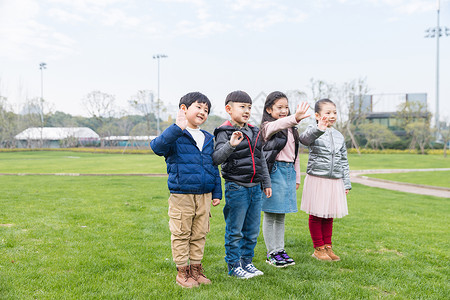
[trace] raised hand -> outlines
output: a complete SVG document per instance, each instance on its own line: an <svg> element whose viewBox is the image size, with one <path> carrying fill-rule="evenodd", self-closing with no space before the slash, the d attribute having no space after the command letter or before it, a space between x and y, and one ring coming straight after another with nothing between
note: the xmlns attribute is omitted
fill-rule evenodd
<svg viewBox="0 0 450 300"><path fill-rule="evenodd" d="M318 128L323 131L325 131L327 128L329 124L328 119L328 117L326 116L322 116L318 121Z"/></svg>
<svg viewBox="0 0 450 300"><path fill-rule="evenodd" d="M230 142L231 146L236 147L243 139L244 138L242 132L240 131L234 131L230 139Z"/></svg>
<svg viewBox="0 0 450 300"><path fill-rule="evenodd" d="M176 125L179 126L183 131L187 126L187 122L188 124L186 117L185 112L184 110L180 108L177 114L176 121Z"/></svg>
<svg viewBox="0 0 450 300"><path fill-rule="evenodd" d="M299 122L300 122L300 120L304 119L310 116L310 114L306 114L310 106L307 102L301 102L297 107L295 114L296 121Z"/></svg>

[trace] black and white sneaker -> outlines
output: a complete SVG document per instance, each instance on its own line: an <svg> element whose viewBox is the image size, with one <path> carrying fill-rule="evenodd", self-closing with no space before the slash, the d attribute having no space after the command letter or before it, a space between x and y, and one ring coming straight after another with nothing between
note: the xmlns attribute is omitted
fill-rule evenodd
<svg viewBox="0 0 450 300"><path fill-rule="evenodd" d="M279 252L279 253L284 260L285 260L287 266L288 265L295 265L295 260L290 257L289 256L284 249Z"/></svg>
<svg viewBox="0 0 450 300"><path fill-rule="evenodd" d="M283 257L281 256L280 252L277 252L273 253L268 253L267 256L266 262L271 265L279 268L288 266L287 265L287 264Z"/></svg>

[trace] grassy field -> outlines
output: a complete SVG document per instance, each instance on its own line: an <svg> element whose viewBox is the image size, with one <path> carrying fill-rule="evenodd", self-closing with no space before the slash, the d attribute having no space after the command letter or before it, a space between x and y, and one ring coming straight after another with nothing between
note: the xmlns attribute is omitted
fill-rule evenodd
<svg viewBox="0 0 450 300"><path fill-rule="evenodd" d="M404 173L382 174L366 174L365 176L395 181L426 185L444 187L450 188L450 171L436 171L434 172L416 172Z"/></svg>
<svg viewBox="0 0 450 300"><path fill-rule="evenodd" d="M99 154L72 152L40 151L35 152L0 152L0 173L85 173L89 174L96 173L105 174L109 173L114 174L159 173L166 173L164 158L151 154L147 155L115 154ZM348 157L351 170L372 169L403 169L426 168L450 168L450 158L446 158L436 155L389 154L365 154L360 156L356 154L352 154ZM300 158L301 166L301 170L305 172L308 156L307 154L301 154Z"/></svg>
<svg viewBox="0 0 450 300"><path fill-rule="evenodd" d="M433 168L450 168L450 158L437 155L425 155L403 154L364 154L362 155L352 154L348 156L350 169L355 170L378 169L410 169ZM305 156L304 160L308 159Z"/></svg>
<svg viewBox="0 0 450 300"><path fill-rule="evenodd" d="M276 269L264 263L265 249L262 233L259 238L254 262L266 275L244 281L227 277L224 259L224 224L222 210L224 203L212 209L211 230L207 240L204 264L208 276L214 284L191 290L180 289L174 282L176 272L171 257L167 210L168 191L165 178L107 176L87 177L35 176L0 176L0 299L179 299L183 298L208 299L379 299L448 299L450 295L448 255L450 228L447 220L450 212L449 199L387 191L355 184L348 198L350 215L336 221L333 234L335 251L343 260L339 262L325 263L311 258L312 244L308 230L307 215L301 212L288 215L286 221L286 248L298 264L285 269ZM26 156L27 163L15 156L17 165L22 163L21 172L52 172L57 168L63 173L79 172L94 173L147 173L146 168L164 171L163 160L151 155L130 155L72 154L80 159L63 157L73 155L62 152L62 157L46 156L44 152ZM15 157L0 156L0 172L7 172ZM386 155L379 155L379 168L385 168ZM368 167L363 160L356 163L362 170ZM432 158L429 168L439 163ZM66 167L65 161L78 160Z"/></svg>
<svg viewBox="0 0 450 300"><path fill-rule="evenodd" d="M349 196L350 215L335 222L334 246L343 261L334 263L322 263L310 257L312 246L307 227L307 215L303 213L289 214L287 218L286 247L297 262L296 266L280 270L264 264L265 252L263 237L259 238L254 263L265 272L263 276L244 281L227 277L223 246L224 224L221 210L224 205L212 209L211 230L208 238L204 263L208 275L215 284L192 290L181 289L174 282L175 270L170 251L167 209L168 190L164 188L165 178L131 177L100 177L0 176L2 190L0 218L2 224L12 224L0 226L0 299L165 299L169 298L226 299L283 299L292 298L325 299L385 298L402 299L444 299L450 296L448 260L448 223L435 221L446 219L450 211L447 199L419 196L370 188L356 184Z"/></svg>
<svg viewBox="0 0 450 300"><path fill-rule="evenodd" d="M111 154L72 152L38 151L36 152L12 152L0 153L0 173L85 173L89 174L96 173L100 173L105 174L110 173L114 174L129 173L166 173L164 159L155 155L142 155L138 154L134 155Z"/></svg>

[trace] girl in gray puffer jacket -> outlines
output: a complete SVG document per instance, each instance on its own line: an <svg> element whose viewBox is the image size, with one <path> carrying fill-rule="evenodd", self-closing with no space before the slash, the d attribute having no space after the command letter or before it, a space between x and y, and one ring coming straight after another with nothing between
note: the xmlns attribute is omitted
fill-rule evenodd
<svg viewBox="0 0 450 300"><path fill-rule="evenodd" d="M301 143L309 147L309 157L303 191L301 205L301 209L309 214L309 228L315 250L312 256L320 260L330 260L337 261L341 259L332 251L331 241L333 218L340 218L348 214L347 203L346 196L351 188L349 173L349 167L344 137L341 133L332 127L337 118L336 106L330 99L321 99L315 103L315 116L318 124L310 125L299 137Z"/></svg>

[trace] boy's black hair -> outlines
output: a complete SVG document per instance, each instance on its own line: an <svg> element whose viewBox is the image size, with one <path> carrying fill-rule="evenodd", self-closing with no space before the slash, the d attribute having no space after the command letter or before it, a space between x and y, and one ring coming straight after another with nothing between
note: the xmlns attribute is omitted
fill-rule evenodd
<svg viewBox="0 0 450 300"><path fill-rule="evenodd" d="M226 106L229 102L233 102L246 103L252 104L252 100L250 96L245 92L240 90L238 90L228 94L225 100L225 104Z"/></svg>
<svg viewBox="0 0 450 300"><path fill-rule="evenodd" d="M336 104L332 101L329 99L326 98L318 100L315 104L315 113L320 113L322 105L323 104L328 103L333 104L336 108Z"/></svg>
<svg viewBox="0 0 450 300"><path fill-rule="evenodd" d="M279 91L277 91L270 93L267 97L264 106L263 113L261 123L262 124L267 121L272 121L276 120L265 110L272 107L276 101L282 98L284 98L288 99L286 95L283 93ZM290 110L288 114L289 116L290 114Z"/></svg>
<svg viewBox="0 0 450 300"><path fill-rule="evenodd" d="M183 103L188 109L194 102L202 103L206 103L208 107L208 114L210 113L211 107L211 103L209 99L203 94L199 92L192 92L187 94L180 98L179 105L180 108Z"/></svg>

